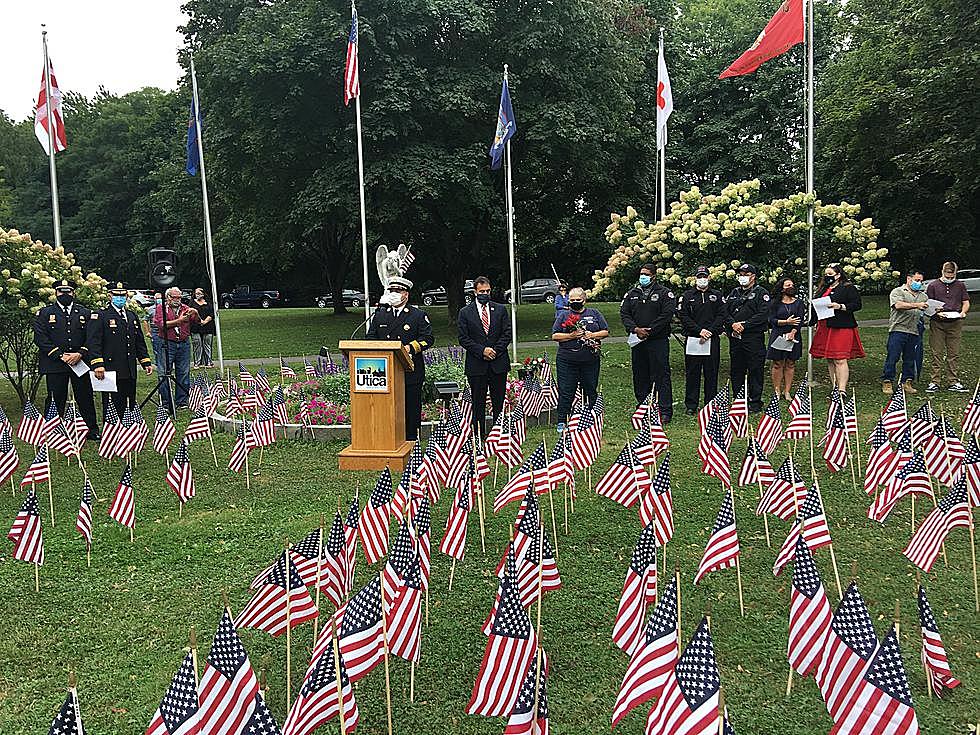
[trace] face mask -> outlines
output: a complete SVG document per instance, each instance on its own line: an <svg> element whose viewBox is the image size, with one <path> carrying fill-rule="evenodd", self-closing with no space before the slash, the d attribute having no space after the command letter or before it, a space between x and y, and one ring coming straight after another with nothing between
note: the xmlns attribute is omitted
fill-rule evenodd
<svg viewBox="0 0 980 735"><path fill-rule="evenodd" d="M946 284L951 284L956 280L955 276L953 277L941 277L940 281Z"/></svg>
<svg viewBox="0 0 980 735"><path fill-rule="evenodd" d="M127 300L125 296L112 296L112 304L118 309L122 309L125 305Z"/></svg>
<svg viewBox="0 0 980 735"><path fill-rule="evenodd" d="M65 307L69 306L73 301L73 296L70 294L59 294L56 298L59 304Z"/></svg>
<svg viewBox="0 0 980 735"><path fill-rule="evenodd" d="M794 287L789 287L784 289L783 293L787 296L795 296L797 292L796 288Z"/></svg>
<svg viewBox="0 0 980 735"><path fill-rule="evenodd" d="M652 278L650 275L642 274L639 277L638 281L641 286L648 286L652 282Z"/></svg>
<svg viewBox="0 0 980 735"><path fill-rule="evenodd" d="M830 285L834 283L836 279L836 276L830 275L824 275L823 280L824 284L829 286Z"/></svg>
<svg viewBox="0 0 980 735"><path fill-rule="evenodd" d="M923 286L922 282L916 281L912 281L910 285L910 288L914 291L918 291L922 290Z"/></svg>
<svg viewBox="0 0 980 735"><path fill-rule="evenodd" d="M162 303L162 298L155 298L155 304L157 305L161 305Z"/></svg>
<svg viewBox="0 0 980 735"><path fill-rule="evenodd" d="M709 279L704 277L695 279L695 284L697 288L703 290L707 288L709 284Z"/></svg>
<svg viewBox="0 0 980 735"><path fill-rule="evenodd" d="M569 306L572 311L580 311L584 310L585 306L584 301L570 301Z"/></svg>
<svg viewBox="0 0 980 735"><path fill-rule="evenodd" d="M750 281L750 277L747 275L740 275L737 279L738 283L743 287L748 285Z"/></svg>
<svg viewBox="0 0 980 735"><path fill-rule="evenodd" d="M490 293L476 293L476 299L479 304L484 305L488 304L490 301Z"/></svg>

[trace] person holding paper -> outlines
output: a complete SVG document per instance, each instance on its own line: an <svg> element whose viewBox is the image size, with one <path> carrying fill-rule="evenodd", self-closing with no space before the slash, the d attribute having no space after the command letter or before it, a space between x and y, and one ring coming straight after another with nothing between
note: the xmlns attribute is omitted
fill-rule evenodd
<svg viewBox="0 0 980 735"><path fill-rule="evenodd" d="M116 372L117 391L103 394L103 411L111 399L120 417L127 408L136 404L137 362L148 376L153 373L153 367L137 314L126 309L128 290L124 283L116 282L110 290L111 303L101 311L92 313L89 334L90 365L97 379L102 380L107 370Z"/></svg>
<svg viewBox="0 0 980 735"><path fill-rule="evenodd" d="M89 349L87 345L91 311L85 306L75 301L75 286L66 279L55 283L55 303L41 308L34 322L34 341L38 348L38 361L39 373L45 376L48 395L45 410L53 399L59 414L63 415L68 399L69 382L80 413L89 429L88 438L94 441L100 438L90 377L83 372L78 374L89 358Z"/></svg>
<svg viewBox="0 0 980 735"><path fill-rule="evenodd" d="M669 423L672 418L673 406L672 387L669 363L669 343L671 324L677 304L674 292L656 281L656 266L648 263L640 268L637 286L626 293L621 303L620 316L627 333L637 338L631 348L631 357L634 393L638 405L646 401L651 391L656 393L662 423Z"/></svg>
<svg viewBox="0 0 980 735"><path fill-rule="evenodd" d="M806 308L796 295L796 287L792 278L783 277L777 283L773 291L769 314L770 337L768 345L767 357L771 361L771 375L775 393L787 400L792 400L792 387L795 375L795 366L801 355L802 349L799 337L800 329L806 318Z"/></svg>
<svg viewBox="0 0 980 735"><path fill-rule="evenodd" d="M705 355L690 354L690 350L685 350L685 410L688 415L695 415L698 409L703 376L703 400L706 405L717 393L720 358L720 335L724 328L724 304L721 292L710 287L710 270L702 264L696 268L694 287L686 290L678 300L677 315L681 325L682 333L687 339L709 344L709 352Z"/></svg>
<svg viewBox="0 0 980 735"><path fill-rule="evenodd" d="M865 358L865 353L859 334L855 313L862 308L862 298L857 288L847 280L840 265L835 263L825 267L820 297L830 299L829 307L833 315L818 321L809 354L814 357L827 360L830 380L842 393L846 393L849 377L849 359Z"/></svg>
<svg viewBox="0 0 980 735"><path fill-rule="evenodd" d="M927 307L927 295L923 283L923 273L913 270L907 274L905 284L893 289L889 294L890 310L888 338L882 376L882 392L886 395L891 395L894 390L893 386L896 379L896 367L900 357L902 361L902 376L903 388L908 395L918 393L913 384L917 376L915 359L917 347L921 344L921 334L919 328L922 318L922 314Z"/></svg>
<svg viewBox="0 0 980 735"><path fill-rule="evenodd" d="M725 299L725 325L730 338L730 377L732 386L742 386L748 380L748 402L750 412L757 413L763 410L762 396L766 350L765 334L768 326L770 294L756 282L758 272L755 266L744 262L737 270L738 285Z"/></svg>
<svg viewBox="0 0 980 735"><path fill-rule="evenodd" d="M958 265L954 262L950 261L943 264L940 278L929 283L926 292L929 299L942 302L942 307L931 317L929 325L929 344L931 352L931 380L927 388L929 394L940 390L945 371L948 382L948 390L955 392L963 392L967 390L958 377L958 358L960 349L963 321L970 309L970 298L965 283L957 278Z"/></svg>

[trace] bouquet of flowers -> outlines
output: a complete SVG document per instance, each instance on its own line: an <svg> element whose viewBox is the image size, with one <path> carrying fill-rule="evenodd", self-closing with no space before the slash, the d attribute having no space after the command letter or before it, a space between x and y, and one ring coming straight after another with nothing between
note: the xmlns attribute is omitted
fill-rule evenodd
<svg viewBox="0 0 980 735"><path fill-rule="evenodd" d="M601 345L599 341L593 338L584 336L585 330L580 322L581 318L581 314L570 313L560 325L563 331L569 334L576 334L581 344L597 354L601 351Z"/></svg>

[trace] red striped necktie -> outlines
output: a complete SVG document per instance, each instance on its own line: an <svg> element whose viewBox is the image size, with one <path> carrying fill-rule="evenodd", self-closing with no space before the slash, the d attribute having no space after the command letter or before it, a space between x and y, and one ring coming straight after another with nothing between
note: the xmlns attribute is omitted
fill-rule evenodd
<svg viewBox="0 0 980 735"><path fill-rule="evenodd" d="M490 328L489 308L486 304L481 307L481 318L483 326L485 333L489 334Z"/></svg>

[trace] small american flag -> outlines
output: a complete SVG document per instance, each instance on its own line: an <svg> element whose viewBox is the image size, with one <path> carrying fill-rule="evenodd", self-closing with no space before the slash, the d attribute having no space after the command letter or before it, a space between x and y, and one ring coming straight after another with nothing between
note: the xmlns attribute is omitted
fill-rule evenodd
<svg viewBox="0 0 980 735"><path fill-rule="evenodd" d="M928 682L937 697L941 698L944 693L960 685L960 681L953 677L944 645L942 641L936 620L923 587L920 584L918 592L918 607L922 640L921 659Z"/></svg>
<svg viewBox="0 0 980 735"><path fill-rule="evenodd" d="M869 437L870 451L865 468L864 488L868 495L874 495L877 487L886 483L899 469L901 465L899 456L892 447L889 440L889 435L879 419Z"/></svg>
<svg viewBox="0 0 980 735"><path fill-rule="evenodd" d="M182 441L176 451L166 476L166 483L176 494L181 504L185 503L196 495L192 469L186 443Z"/></svg>
<svg viewBox="0 0 980 735"><path fill-rule="evenodd" d="M18 426L17 433L17 437L24 442L30 445L36 445L40 442L44 425L44 419L32 401L28 400L24 406L22 418Z"/></svg>
<svg viewBox="0 0 980 735"><path fill-rule="evenodd" d="M109 516L125 527L134 528L135 522L135 496L131 466L128 462L125 467L108 512Z"/></svg>
<svg viewBox="0 0 980 735"><path fill-rule="evenodd" d="M337 510L323 546L320 574L319 585L329 601L336 607L340 607L349 590L347 564L348 554L346 546L347 542L344 527L343 516ZM319 535L321 529L315 529Z"/></svg>
<svg viewBox="0 0 980 735"><path fill-rule="evenodd" d="M516 585L517 575L517 563L514 540L508 543L499 566L498 571L499 580L497 590L489 613L481 629L484 635L490 636L492 628L503 593L505 582L512 585Z"/></svg>
<svg viewBox="0 0 980 735"><path fill-rule="evenodd" d="M316 370L313 364L306 358L304 358L304 372L306 376L311 378L316 377Z"/></svg>
<svg viewBox="0 0 980 735"><path fill-rule="evenodd" d="M120 427L120 419L116 410L114 402L110 400L106 403L104 413L104 425L101 438L98 449L98 456L105 459L115 456L116 435Z"/></svg>
<svg viewBox="0 0 980 735"><path fill-rule="evenodd" d="M37 496L32 487L28 492L7 536L13 542L14 546L12 554L13 558L41 566L44 562L44 555L42 527Z"/></svg>
<svg viewBox="0 0 980 735"><path fill-rule="evenodd" d="M793 559L797 546L797 539L802 538L807 544L809 550L813 551L831 544L831 537L818 486L814 484L810 489L803 503L800 507L796 520L791 528L786 540L777 554L773 569L774 575L778 576L786 564Z"/></svg>
<svg viewBox="0 0 980 735"><path fill-rule="evenodd" d="M770 487L775 478L775 472L765 451L763 451L754 437L750 437L747 443L745 456L737 479L736 484L742 487L750 485L758 485L766 488Z"/></svg>
<svg viewBox="0 0 980 735"><path fill-rule="evenodd" d="M411 522L415 533L416 541L416 548L419 555L423 586L423 590L428 589L431 572L431 509L428 497L412 502L412 518Z"/></svg>
<svg viewBox="0 0 980 735"><path fill-rule="evenodd" d="M769 487L764 494L756 510L756 514L771 513L783 520L790 521L796 516L806 497L806 487L800 474L796 469L791 457L787 457L776 471Z"/></svg>
<svg viewBox="0 0 980 735"><path fill-rule="evenodd" d="M356 682L372 670L383 658L382 596L379 575L375 576L334 615L338 626L341 654L352 682ZM319 644L314 651L314 657L322 648ZM324 635L329 632L329 627L325 626L323 630Z"/></svg>
<svg viewBox="0 0 980 735"><path fill-rule="evenodd" d="M964 434L968 435L980 433L980 401L978 401L978 389L980 389L980 383L979 381L971 399L965 407L961 425Z"/></svg>
<svg viewBox="0 0 980 735"><path fill-rule="evenodd" d="M286 363L284 359L280 357L280 375L284 378L296 378L297 376L295 370L291 366Z"/></svg>
<svg viewBox="0 0 980 735"><path fill-rule="evenodd" d="M858 437L858 431L857 413L856 402L856 398L853 394L841 402L841 406L843 414L845 429L848 435Z"/></svg>
<svg viewBox="0 0 980 735"><path fill-rule="evenodd" d="M180 666L174 675L168 688L144 735L193 735L199 731L198 716L199 703L196 688L196 676L193 653L189 652L185 656Z"/></svg>
<svg viewBox="0 0 980 735"><path fill-rule="evenodd" d="M882 413L882 423L885 429L891 434L901 429L907 422L907 408L904 390L897 390L893 395L886 405Z"/></svg>
<svg viewBox="0 0 980 735"><path fill-rule="evenodd" d="M185 430L183 438L183 443L190 444L197 440L207 438L213 435L210 423L205 410L202 408L195 412L192 416Z"/></svg>
<svg viewBox="0 0 980 735"><path fill-rule="evenodd" d="M77 691L73 686L69 690L65 700L50 727L48 735L85 735L84 727L82 722Z"/></svg>
<svg viewBox="0 0 980 735"><path fill-rule="evenodd" d="M727 451L727 443L724 436L721 416L721 412L717 410L709 418L705 431L701 437L698 447L698 455L702 462L702 472L707 475L713 476L719 479L726 488L731 486L730 466Z"/></svg>
<svg viewBox="0 0 980 735"><path fill-rule="evenodd" d="M262 447L271 445L276 441L275 428L275 409L270 399L263 405L257 414L255 420L252 425L252 432L258 446Z"/></svg>
<svg viewBox="0 0 980 735"><path fill-rule="evenodd" d="M961 469L962 460L965 455L965 447L953 427L944 417L940 417L933 430L923 445L923 452L927 468L932 475L941 483L948 486L953 484Z"/></svg>
<svg viewBox="0 0 980 735"><path fill-rule="evenodd" d="M562 584L551 543L546 534L543 533L543 526L539 525L539 531L532 535L517 572L517 584L520 592L522 604L526 607L537 601L539 594L560 589Z"/></svg>
<svg viewBox="0 0 980 735"><path fill-rule="evenodd" d="M672 537L674 528L670 470L670 453L666 453L657 469L650 488L641 500L639 511L641 523L645 526L653 523L656 530L657 543L664 546Z"/></svg>
<svg viewBox="0 0 980 735"><path fill-rule="evenodd" d="M972 521L965 479L961 477L951 490L940 500L916 531L902 553L914 564L928 573L931 569L949 532L955 528L972 528Z"/></svg>
<svg viewBox="0 0 980 735"><path fill-rule="evenodd" d="M140 428L138 424L134 410L130 407L125 410L120 424L117 430L115 441L114 454L118 457L124 457L135 450L140 442Z"/></svg>
<svg viewBox="0 0 980 735"><path fill-rule="evenodd" d="M358 527L362 547L366 558L369 564L374 564L387 554L388 544L389 519L392 513L393 488L390 470L387 466L379 476L375 486L361 514Z"/></svg>
<svg viewBox="0 0 980 735"><path fill-rule="evenodd" d="M308 589L299 575L288 551L283 551L264 582L235 620L236 627L261 630L275 637L285 632L288 626L294 628L317 617L318 611Z"/></svg>
<svg viewBox="0 0 980 735"><path fill-rule="evenodd" d="M76 520L76 530L81 534L85 541L87 550L91 550L93 537L92 536L92 517L93 489L89 479L86 475L84 482L80 500L80 504Z"/></svg>
<svg viewBox="0 0 980 735"><path fill-rule="evenodd" d="M248 454L257 444L253 435L251 425L244 417L236 430L236 440L233 446L228 467L234 472L239 473L245 466Z"/></svg>
<svg viewBox="0 0 980 735"><path fill-rule="evenodd" d="M729 408L729 428L732 433L740 438L744 438L748 430L748 402L744 386L741 386L736 393Z"/></svg>
<svg viewBox="0 0 980 735"><path fill-rule="evenodd" d="M342 701L344 714L344 735L354 732L359 722L359 712L348 672L342 656L334 656L335 638L330 630L325 653L319 657L306 675L298 697L290 710L283 728L283 735L310 735L319 728L339 715ZM338 677L340 684L340 698L338 698ZM337 670L338 659L340 667L339 678Z"/></svg>
<svg viewBox="0 0 980 735"><path fill-rule="evenodd" d="M831 623L832 611L812 555L804 539L797 536L792 583L787 655L790 666L803 677L815 673L823 650Z"/></svg>
<svg viewBox="0 0 980 735"><path fill-rule="evenodd" d="M674 667L678 657L677 612L677 596L676 579L671 579L664 589L651 616L645 626L642 646L636 650L632 656L618 694L612 717L613 728L636 707L654 698L661 696L670 672Z"/></svg>
<svg viewBox="0 0 980 735"><path fill-rule="evenodd" d="M539 417L544 408L545 400L545 393L536 375L531 374L523 383L521 389L521 402L525 409L527 415L534 417Z"/></svg>
<svg viewBox="0 0 980 735"><path fill-rule="evenodd" d="M272 393L270 399L273 409L275 420L280 426L284 426L289 423L289 417L284 392L282 386L278 385Z"/></svg>
<svg viewBox="0 0 980 735"><path fill-rule="evenodd" d="M73 438L75 445L81 448L86 440L89 433L89 428L73 402L69 402L66 408L63 420L70 436ZM0 422L1 427L4 422Z"/></svg>
<svg viewBox="0 0 980 735"><path fill-rule="evenodd" d="M823 439L824 446L822 455L828 468L832 472L836 472L846 466L849 452L847 435L844 421L843 410L839 407L832 412L829 426Z"/></svg>
<svg viewBox="0 0 980 735"><path fill-rule="evenodd" d="M162 404L157 407L152 446L154 450L161 455L166 454L170 443L176 434L176 429L170 415Z"/></svg>
<svg viewBox="0 0 980 735"><path fill-rule="evenodd" d="M931 403L925 403L910 417L909 422L911 433L912 447L920 447L933 431L935 425L938 419L931 407Z"/></svg>
<svg viewBox="0 0 980 735"><path fill-rule="evenodd" d="M901 656L896 625L892 626L857 682L830 735L916 735L920 732L913 706L909 684Z"/></svg>
<svg viewBox="0 0 980 735"><path fill-rule="evenodd" d="M649 474L637 460L628 442L618 455L616 460L599 481L596 486L596 493L613 501L627 508L633 507L643 495L649 492L651 485Z"/></svg>
<svg viewBox="0 0 980 735"><path fill-rule="evenodd" d="M571 436L571 455L574 467L580 470L588 468L597 459L601 445L601 429L598 423L600 414L596 409L585 404L582 408L580 413L572 417L566 430Z"/></svg>
<svg viewBox="0 0 980 735"><path fill-rule="evenodd" d="M547 656L542 648L539 655L532 661L525 676L515 705L510 714L503 735L550 735L546 681L549 667Z"/></svg>
<svg viewBox="0 0 980 735"><path fill-rule="evenodd" d="M761 449L768 454L773 452L779 444L783 435L783 429L778 395L773 394L765 408L756 431L755 438Z"/></svg>
<svg viewBox="0 0 980 735"><path fill-rule="evenodd" d="M927 495L930 499L934 497L931 481L928 474L923 453L920 449L916 449L911 457L898 471L889 478L882 493L878 495L870 507L868 513L870 519L883 523L901 499L913 493Z"/></svg>
<svg viewBox="0 0 980 735"><path fill-rule="evenodd" d="M239 373L238 378L241 383L246 385L250 384L254 384L255 380L254 376L248 371L243 362L239 361L238 366Z"/></svg>
<svg viewBox="0 0 980 735"><path fill-rule="evenodd" d="M547 468L548 480L553 489L563 482L573 484L575 470L571 458L571 438L566 430L559 438L552 450Z"/></svg>
<svg viewBox="0 0 980 735"><path fill-rule="evenodd" d="M403 519L399 525L398 531L389 551L387 561L383 571L383 597L386 612L389 611L400 582L408 570L416 554L409 526L408 519Z"/></svg>
<svg viewBox="0 0 980 735"><path fill-rule="evenodd" d="M643 643L643 626L648 607L655 602L657 593L657 542L655 525L651 523L643 528L632 553L619 603L612 633L612 639L621 650L632 656Z"/></svg>
<svg viewBox="0 0 980 735"><path fill-rule="evenodd" d="M48 447L60 453L66 457L78 456L79 449L73 437L70 436L65 424L59 423L48 435L46 439Z"/></svg>
<svg viewBox="0 0 980 735"><path fill-rule="evenodd" d="M412 550L410 562L398 583L387 614L387 626L389 650L391 654L409 661L419 662L421 650L421 630L423 587L422 573L418 554Z"/></svg>
<svg viewBox="0 0 980 735"><path fill-rule="evenodd" d="M0 431L11 428L8 416L1 406L0 409Z"/></svg>
<svg viewBox="0 0 980 735"><path fill-rule="evenodd" d="M965 479L968 488L969 500L971 507L975 507L980 506L980 446L978 444L976 436L971 436L967 441L965 447L965 454L962 464L962 468L961 477Z"/></svg>
<svg viewBox="0 0 980 735"><path fill-rule="evenodd" d="M358 57L359 33L357 12L352 3L352 18L350 31L348 39L344 75L344 96L345 106L349 104L350 100L359 97L359 70Z"/></svg>
<svg viewBox="0 0 980 735"><path fill-rule="evenodd" d="M714 571L735 567L740 553L734 510L733 492L729 489L726 493L694 579L695 585L707 574Z"/></svg>
<svg viewBox="0 0 980 735"><path fill-rule="evenodd" d="M410 247L406 251L404 257L400 258L399 265L400 274L404 276L407 271L415 261L415 256Z"/></svg>
<svg viewBox="0 0 980 735"><path fill-rule="evenodd" d="M475 468L472 456L469 457L468 486L461 487L456 491L453 502L450 507L444 535L439 548L441 552L461 562L465 555L466 534L468 517L473 505L473 486L475 482Z"/></svg>
<svg viewBox="0 0 980 735"><path fill-rule="evenodd" d="M0 483L5 482L12 477L19 465L19 457L11 438L11 430L8 424L0 430Z"/></svg>
<svg viewBox="0 0 980 735"><path fill-rule="evenodd" d="M257 388L264 393L267 393L271 391L271 384L264 366L261 366L255 375L255 383Z"/></svg>
<svg viewBox="0 0 980 735"><path fill-rule="evenodd" d="M260 701L259 684L231 618L229 611L225 608L218 626L198 688L200 735L252 735L245 730L255 714Z"/></svg>
<svg viewBox="0 0 980 735"><path fill-rule="evenodd" d="M833 616L816 675L816 681L826 704L830 715L834 722L840 722L848 711L848 705L861 677L878 646L878 641L868 609L858 590L856 582L852 582L848 587Z"/></svg>
<svg viewBox="0 0 980 735"><path fill-rule="evenodd" d="M50 434L62 423L57 407L53 399L51 399L48 404L42 423L39 440L44 442Z"/></svg>
<svg viewBox="0 0 980 735"><path fill-rule="evenodd" d="M789 409L790 420L786 426L784 437L788 439L798 439L808 437L812 432L813 426L812 407L809 393L804 391L801 396L800 388L806 388L806 378L796 392L790 404Z"/></svg>
<svg viewBox="0 0 980 735"><path fill-rule="evenodd" d="M522 499L529 487L533 487L538 495L548 492L550 488L547 469L548 465L548 459L545 453L543 442L539 442L538 446L524 461L517 471L498 493L494 501L493 511L496 513L503 509L508 503Z"/></svg>
<svg viewBox="0 0 980 735"><path fill-rule="evenodd" d="M51 477L50 472L50 465L48 452L46 444L43 443L38 446L35 456L20 483L20 487L31 486L40 482L49 481Z"/></svg>

